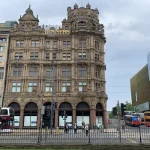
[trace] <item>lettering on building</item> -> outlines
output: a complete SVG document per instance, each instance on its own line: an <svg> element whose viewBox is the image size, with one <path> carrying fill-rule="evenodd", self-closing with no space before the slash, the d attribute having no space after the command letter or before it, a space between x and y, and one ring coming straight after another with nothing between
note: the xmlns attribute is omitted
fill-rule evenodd
<svg viewBox="0 0 150 150"><path fill-rule="evenodd" d="M70 34L70 31L66 30L53 30L47 29L46 31L45 29L45 34Z"/></svg>

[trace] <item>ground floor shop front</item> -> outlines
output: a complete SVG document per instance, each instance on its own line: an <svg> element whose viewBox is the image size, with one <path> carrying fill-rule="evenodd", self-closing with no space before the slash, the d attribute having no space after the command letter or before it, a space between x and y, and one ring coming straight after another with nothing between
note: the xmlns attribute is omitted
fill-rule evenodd
<svg viewBox="0 0 150 150"><path fill-rule="evenodd" d="M73 127L76 122L78 127L82 127L82 123L89 124L93 129L93 126L96 122L97 126L99 123L105 126L104 127L108 126L107 125L107 116L106 111L103 107L101 103L97 103L95 106L95 108L93 107L91 108L88 103L84 102L80 102L75 106L77 107L72 107L71 103L67 102L64 102L60 103L59 107L55 109L53 116L52 114L53 119L52 126L55 127L63 128L65 122L67 122L70 127ZM27 103L24 108L20 107L19 103L15 102L11 102L8 106L14 108L15 112L14 122L14 126L17 128L36 128L40 127L41 121L41 108L43 107L38 107L36 103L32 102ZM43 128L51 126L51 121L50 123L51 117L51 112L50 110L51 106L51 102L46 102L43 104L45 107L44 115L42 117L42 124Z"/></svg>

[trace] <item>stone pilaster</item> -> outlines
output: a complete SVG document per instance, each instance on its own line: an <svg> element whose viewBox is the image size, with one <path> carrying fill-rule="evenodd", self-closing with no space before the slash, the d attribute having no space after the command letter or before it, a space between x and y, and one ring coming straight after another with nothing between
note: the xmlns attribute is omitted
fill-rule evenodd
<svg viewBox="0 0 150 150"><path fill-rule="evenodd" d="M20 117L19 128L22 129L23 128L24 120L24 108L21 108L20 113Z"/></svg>

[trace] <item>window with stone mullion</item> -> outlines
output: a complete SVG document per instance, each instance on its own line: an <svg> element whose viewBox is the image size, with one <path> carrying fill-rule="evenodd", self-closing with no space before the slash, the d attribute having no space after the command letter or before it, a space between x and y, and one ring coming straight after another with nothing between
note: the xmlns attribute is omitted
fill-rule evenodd
<svg viewBox="0 0 150 150"><path fill-rule="evenodd" d="M45 92L52 92L52 82L46 82Z"/></svg>
<svg viewBox="0 0 150 150"><path fill-rule="evenodd" d="M12 85L12 92L21 92L21 82L13 82Z"/></svg>
<svg viewBox="0 0 150 150"><path fill-rule="evenodd" d="M83 66L79 66L78 71L78 76L81 77L87 76L87 67Z"/></svg>
<svg viewBox="0 0 150 150"><path fill-rule="evenodd" d="M78 85L79 91L80 92L85 92L87 89L87 82L85 81L79 81Z"/></svg>
<svg viewBox="0 0 150 150"><path fill-rule="evenodd" d="M62 68L62 77L70 77L71 75L71 67L66 67Z"/></svg>
<svg viewBox="0 0 150 150"><path fill-rule="evenodd" d="M60 91L65 92L70 92L70 90L71 86L70 81L65 81L67 82L62 82L62 90Z"/></svg>

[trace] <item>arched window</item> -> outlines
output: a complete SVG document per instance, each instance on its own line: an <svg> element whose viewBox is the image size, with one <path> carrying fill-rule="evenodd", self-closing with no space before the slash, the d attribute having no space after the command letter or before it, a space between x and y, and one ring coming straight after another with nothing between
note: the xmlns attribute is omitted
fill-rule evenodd
<svg viewBox="0 0 150 150"><path fill-rule="evenodd" d="M78 23L78 27L81 28L86 28L86 22L82 21Z"/></svg>

